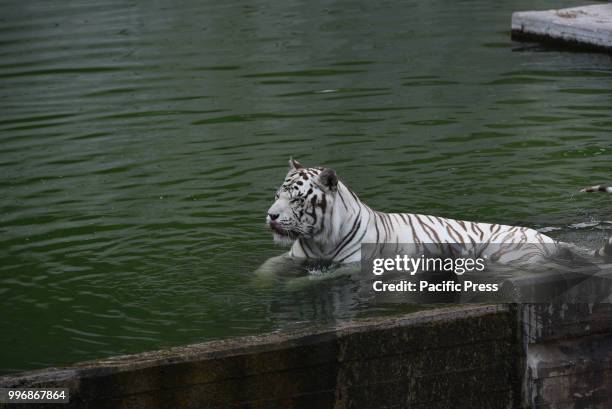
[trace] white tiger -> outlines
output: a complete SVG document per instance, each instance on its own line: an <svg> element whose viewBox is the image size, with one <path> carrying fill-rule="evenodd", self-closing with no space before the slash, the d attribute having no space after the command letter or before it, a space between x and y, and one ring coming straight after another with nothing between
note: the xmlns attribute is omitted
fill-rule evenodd
<svg viewBox="0 0 612 409"><path fill-rule="evenodd" d="M275 201L268 211L266 222L273 233L276 242L291 244L290 257L296 259L314 259L337 263L349 263L361 261L361 244L366 243L410 243L413 252L427 248L430 253L443 254L448 245L472 245L478 248L479 257L488 256L503 263L519 260L529 262L537 262L541 257L550 256L551 249L555 249L558 244L554 239L531 228L456 220L427 215L404 213L385 213L374 210L361 201L353 191L340 181L332 169L321 167L305 167L295 160L289 159L290 169L282 185L276 193Z"/></svg>

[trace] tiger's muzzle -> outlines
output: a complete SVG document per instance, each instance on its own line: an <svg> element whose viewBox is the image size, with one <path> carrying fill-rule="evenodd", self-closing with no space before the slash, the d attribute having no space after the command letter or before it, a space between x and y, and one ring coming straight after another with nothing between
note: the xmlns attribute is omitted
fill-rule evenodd
<svg viewBox="0 0 612 409"><path fill-rule="evenodd" d="M292 239L296 238L297 234L294 232L286 229L281 226L277 221L273 220L269 220L268 222L268 226L272 232L273 232L283 237L287 237Z"/></svg>

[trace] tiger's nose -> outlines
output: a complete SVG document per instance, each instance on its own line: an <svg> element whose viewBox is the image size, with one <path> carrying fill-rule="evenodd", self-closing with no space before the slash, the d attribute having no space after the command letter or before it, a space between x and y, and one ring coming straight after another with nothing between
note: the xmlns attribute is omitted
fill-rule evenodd
<svg viewBox="0 0 612 409"><path fill-rule="evenodd" d="M275 220L279 218L279 214L269 213L268 212L268 216L269 216L271 220Z"/></svg>

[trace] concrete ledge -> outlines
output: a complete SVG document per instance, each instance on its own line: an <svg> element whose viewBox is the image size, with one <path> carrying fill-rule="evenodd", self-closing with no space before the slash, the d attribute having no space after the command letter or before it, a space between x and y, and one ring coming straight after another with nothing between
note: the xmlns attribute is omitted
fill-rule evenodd
<svg viewBox="0 0 612 409"><path fill-rule="evenodd" d="M504 306L471 306L425 311L394 318L371 319L345 324L335 330L301 332L234 339L83 363L67 368L51 369L0 378L0 387L70 387L71 403L57 408L335 408L453 407L508 408L519 397L518 380L522 373L515 312ZM53 408L52 404L41 404L45 409Z"/></svg>
<svg viewBox="0 0 612 409"><path fill-rule="evenodd" d="M582 304L550 303L514 305L475 305L424 311L397 317L375 318L347 323L330 330L311 330L232 339L81 363L65 368L56 368L0 377L0 387L70 387L70 404L39 404L40 408L199 408L290 409L315 408L354 409L377 408L569 408L582 407L606 409L612 407L612 304ZM0 408L34 408L38 405L0 405Z"/></svg>
<svg viewBox="0 0 612 409"><path fill-rule="evenodd" d="M512 16L512 38L518 40L539 41L574 47L612 52L612 4L600 4L588 6L555 10L514 12Z"/></svg>

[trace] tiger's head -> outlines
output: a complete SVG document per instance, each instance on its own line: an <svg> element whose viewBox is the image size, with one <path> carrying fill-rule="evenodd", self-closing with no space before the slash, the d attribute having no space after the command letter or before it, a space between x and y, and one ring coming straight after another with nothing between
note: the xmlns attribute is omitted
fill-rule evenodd
<svg viewBox="0 0 612 409"><path fill-rule="evenodd" d="M290 158L289 163L290 168L283 183L277 191L273 205L269 208L266 220L267 224L273 233L275 241L284 244L289 244L300 238L312 238L324 231L326 211L332 208L334 197L337 190L338 180L336 173L331 169L322 167L306 168L296 161Z"/></svg>

